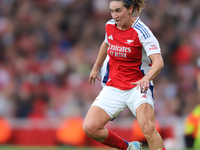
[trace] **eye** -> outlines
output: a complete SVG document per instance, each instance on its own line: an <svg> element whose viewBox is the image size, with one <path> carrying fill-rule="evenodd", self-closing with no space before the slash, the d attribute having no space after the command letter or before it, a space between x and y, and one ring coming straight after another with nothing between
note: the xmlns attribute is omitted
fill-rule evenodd
<svg viewBox="0 0 200 150"><path fill-rule="evenodd" d="M116 12L121 12L121 10L116 10Z"/></svg>

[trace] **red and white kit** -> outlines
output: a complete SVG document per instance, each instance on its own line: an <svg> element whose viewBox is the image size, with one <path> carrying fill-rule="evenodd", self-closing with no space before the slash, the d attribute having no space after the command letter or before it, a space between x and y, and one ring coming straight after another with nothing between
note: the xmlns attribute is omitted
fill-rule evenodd
<svg viewBox="0 0 200 150"><path fill-rule="evenodd" d="M109 46L107 50L108 54L106 59L101 70L102 81L103 89L92 104L101 108L113 119L117 117L120 113L122 111L127 107L128 107L136 117L136 109L143 103L149 103L154 109L153 92L153 84L150 80L150 85L148 90L142 94L140 89L137 90L135 86L130 83L135 82L143 78L144 75L150 70L151 66L151 61L149 57L152 54L161 53L159 44L157 40L148 27L138 17L130 28L126 30L119 30L116 26L115 22L113 19L107 22L106 26L106 30L105 41Z"/></svg>
<svg viewBox="0 0 200 150"><path fill-rule="evenodd" d="M139 17L138 17L133 25L129 29L125 30L119 30L116 26L115 22L113 19L107 22L106 26L106 30L105 41L109 46L108 50L109 60L108 57L104 63L104 73L102 82L109 86L115 87L124 90L128 90L134 87L130 82L135 82L141 79L149 70L151 66L151 61L149 55L157 53L161 53L159 44L157 40L148 27L141 21Z"/></svg>

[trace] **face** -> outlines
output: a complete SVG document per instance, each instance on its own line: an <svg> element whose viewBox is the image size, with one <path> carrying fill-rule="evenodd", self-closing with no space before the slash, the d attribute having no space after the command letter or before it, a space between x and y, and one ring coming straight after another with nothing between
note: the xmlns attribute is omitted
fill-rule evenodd
<svg viewBox="0 0 200 150"><path fill-rule="evenodd" d="M124 6L122 1L114 1L110 2L110 9L112 18L114 19L117 25L117 26L122 27L126 25L130 19L131 15L131 9L132 8L128 9Z"/></svg>

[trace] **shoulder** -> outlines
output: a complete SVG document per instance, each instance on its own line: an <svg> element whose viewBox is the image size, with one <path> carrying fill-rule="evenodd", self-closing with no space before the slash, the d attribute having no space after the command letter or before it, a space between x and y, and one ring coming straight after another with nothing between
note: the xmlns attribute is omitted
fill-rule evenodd
<svg viewBox="0 0 200 150"><path fill-rule="evenodd" d="M145 39L150 38L152 34L151 30L141 21L139 17L134 21L136 22L132 25L132 29L133 28L139 33L137 34L142 34L143 35Z"/></svg>
<svg viewBox="0 0 200 150"><path fill-rule="evenodd" d="M115 23L114 19L110 19L112 20L107 21L106 26L109 25L115 25Z"/></svg>

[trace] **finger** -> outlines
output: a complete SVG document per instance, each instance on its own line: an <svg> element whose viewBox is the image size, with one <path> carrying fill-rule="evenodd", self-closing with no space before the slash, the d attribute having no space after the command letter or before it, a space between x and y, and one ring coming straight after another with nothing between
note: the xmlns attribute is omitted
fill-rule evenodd
<svg viewBox="0 0 200 150"><path fill-rule="evenodd" d="M138 91L139 86L138 82L131 82L132 85L137 85L136 88Z"/></svg>
<svg viewBox="0 0 200 150"><path fill-rule="evenodd" d="M145 90L146 92L149 88L149 81L146 86L146 90Z"/></svg>
<svg viewBox="0 0 200 150"><path fill-rule="evenodd" d="M144 87L146 87L145 84L146 86L145 82L142 82L141 87L141 93L144 93L146 88Z"/></svg>
<svg viewBox="0 0 200 150"><path fill-rule="evenodd" d="M93 83L95 83L95 78L93 78Z"/></svg>
<svg viewBox="0 0 200 150"><path fill-rule="evenodd" d="M145 91L145 86L142 86L141 89L141 93L144 93Z"/></svg>
<svg viewBox="0 0 200 150"><path fill-rule="evenodd" d="M137 85L139 83L135 82L131 82L132 85Z"/></svg>
<svg viewBox="0 0 200 150"><path fill-rule="evenodd" d="M89 83L90 85L92 81L92 77L90 77L89 79Z"/></svg>
<svg viewBox="0 0 200 150"><path fill-rule="evenodd" d="M139 82L131 82L132 85L136 85L138 91L138 86L139 88L138 83Z"/></svg>
<svg viewBox="0 0 200 150"><path fill-rule="evenodd" d="M144 92L146 92L147 91L149 87L149 83L147 82L145 82L144 85Z"/></svg>
<svg viewBox="0 0 200 150"><path fill-rule="evenodd" d="M100 81L102 80L98 77L95 77Z"/></svg>

